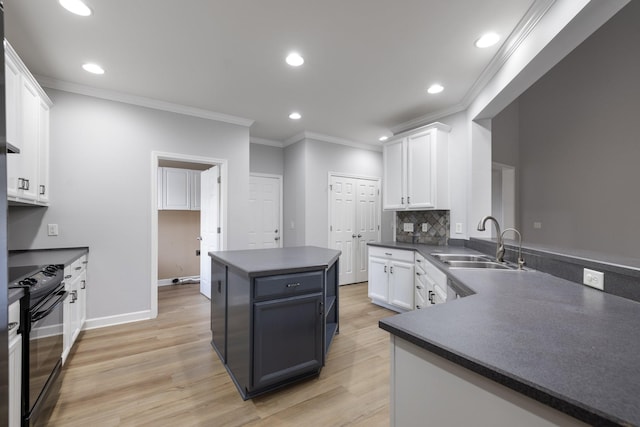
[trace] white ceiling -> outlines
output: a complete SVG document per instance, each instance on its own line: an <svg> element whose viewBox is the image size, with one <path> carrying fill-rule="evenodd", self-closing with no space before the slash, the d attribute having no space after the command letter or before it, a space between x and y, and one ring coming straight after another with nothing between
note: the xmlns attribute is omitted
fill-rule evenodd
<svg viewBox="0 0 640 427"><path fill-rule="evenodd" d="M59 81L148 98L189 107L255 120L251 128L251 137L283 142L305 131L365 144L378 144L378 137L414 119L456 109L467 102L494 56L506 49L501 45L514 30L530 8L534 9L538 0L203 0L85 0L95 13L87 18L75 16L61 8L56 0L4 0L6 37L32 72L46 82ZM477 49L472 43L488 29L502 34L501 43L488 49ZM301 68L290 68L283 60L292 49L304 55L305 63ZM89 75L80 66L87 61L99 63L107 70L103 76ZM439 95L427 95L426 88L435 81L446 87ZM296 109L304 117L294 123L287 115Z"/></svg>

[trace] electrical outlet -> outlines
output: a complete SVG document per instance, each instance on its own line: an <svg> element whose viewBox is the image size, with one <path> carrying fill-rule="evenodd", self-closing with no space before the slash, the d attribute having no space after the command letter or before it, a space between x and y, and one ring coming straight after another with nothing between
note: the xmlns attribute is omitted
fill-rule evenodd
<svg viewBox="0 0 640 427"><path fill-rule="evenodd" d="M460 234L462 234L463 230L462 229L462 223L456 223L455 226L455 233Z"/></svg>
<svg viewBox="0 0 640 427"><path fill-rule="evenodd" d="M427 223L422 223L422 224L421 228L422 232L428 232L429 228L429 224Z"/></svg>
<svg viewBox="0 0 640 427"><path fill-rule="evenodd" d="M584 268L583 277L583 283L588 286L604 291L604 273Z"/></svg>
<svg viewBox="0 0 640 427"><path fill-rule="evenodd" d="M414 230L414 224L412 223L403 223L403 231L406 232L413 232Z"/></svg>
<svg viewBox="0 0 640 427"><path fill-rule="evenodd" d="M542 223L538 221L537 221L533 223L533 228L536 229L541 229L542 227Z"/></svg>
<svg viewBox="0 0 640 427"><path fill-rule="evenodd" d="M48 236L58 236L59 233L58 224L48 224L47 227L48 232Z"/></svg>

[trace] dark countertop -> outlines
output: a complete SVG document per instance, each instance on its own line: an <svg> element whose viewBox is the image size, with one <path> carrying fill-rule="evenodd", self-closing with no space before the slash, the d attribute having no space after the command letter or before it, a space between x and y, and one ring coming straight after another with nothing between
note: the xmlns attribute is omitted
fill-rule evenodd
<svg viewBox="0 0 640 427"><path fill-rule="evenodd" d="M537 271L451 269L428 254L436 252L459 253L475 253L467 248L390 243L375 246L417 250L454 281L471 289L475 294L423 310L417 310L381 320L380 327L397 336L572 416L594 425L640 425L640 303L612 295Z"/></svg>
<svg viewBox="0 0 640 427"><path fill-rule="evenodd" d="M88 247L77 247L75 248L43 249L33 250L15 250L9 251L8 258L8 267L20 266L35 265L60 264L68 265L90 251Z"/></svg>
<svg viewBox="0 0 640 427"><path fill-rule="evenodd" d="M250 277L254 277L315 270L326 268L334 263L340 257L341 251L311 246L281 248L208 252L213 259L243 272Z"/></svg>

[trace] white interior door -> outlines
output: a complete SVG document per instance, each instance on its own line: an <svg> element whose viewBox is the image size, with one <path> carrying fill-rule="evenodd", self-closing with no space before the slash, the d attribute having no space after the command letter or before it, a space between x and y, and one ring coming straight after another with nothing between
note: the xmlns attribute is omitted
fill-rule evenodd
<svg viewBox="0 0 640 427"><path fill-rule="evenodd" d="M356 214L357 242L355 249L357 251L356 262L355 282L360 282L368 280L368 248L367 243L379 241L380 224L379 183L373 180L358 179L357 182Z"/></svg>
<svg viewBox="0 0 640 427"><path fill-rule="evenodd" d="M330 211L331 215L330 222L330 247L342 251L339 261L339 284L356 283L356 265L354 248L357 242L356 223L356 179L339 176L331 176L330 181Z"/></svg>
<svg viewBox="0 0 640 427"><path fill-rule="evenodd" d="M276 176L250 174L249 203L250 220L248 225L249 229L249 242L248 247L252 249L275 248L282 247L281 232L282 217L281 204L281 195L282 177Z"/></svg>
<svg viewBox="0 0 640 427"><path fill-rule="evenodd" d="M368 247L366 243L380 241L380 196L378 180L330 175L330 247L342 251L340 259L340 285L360 282L368 280Z"/></svg>
<svg viewBox="0 0 640 427"><path fill-rule="evenodd" d="M218 181L219 173L219 167L215 166L201 173L201 208L200 215L201 221L200 240L200 292L208 298L211 298L211 259L208 255L209 252L219 250L220 246L218 229L219 225L220 199L219 185Z"/></svg>

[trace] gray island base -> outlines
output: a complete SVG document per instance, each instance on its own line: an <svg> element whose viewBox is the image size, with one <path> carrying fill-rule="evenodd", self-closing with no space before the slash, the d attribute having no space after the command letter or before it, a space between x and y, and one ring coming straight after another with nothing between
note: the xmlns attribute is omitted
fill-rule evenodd
<svg viewBox="0 0 640 427"><path fill-rule="evenodd" d="M211 287L211 318L212 344L244 400L254 397L306 378L318 375L325 362L328 348L339 328L338 313L338 261L341 251L317 247L305 246L288 248L209 252L212 262Z"/></svg>

